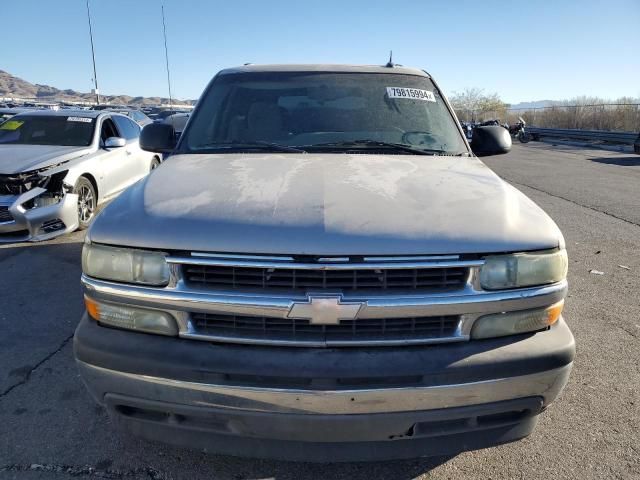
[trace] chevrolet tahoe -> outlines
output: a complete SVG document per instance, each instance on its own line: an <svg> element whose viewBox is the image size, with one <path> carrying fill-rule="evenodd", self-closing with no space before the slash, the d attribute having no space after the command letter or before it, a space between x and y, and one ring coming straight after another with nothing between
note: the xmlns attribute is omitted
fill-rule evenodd
<svg viewBox="0 0 640 480"><path fill-rule="evenodd" d="M469 144L446 97L428 72L389 64L385 66L298 65L248 65L219 72L205 90L178 141L171 125L155 124L143 128L141 148L172 155L151 174L128 189L99 214L85 238L82 281L87 311L75 332L74 351L81 377L95 400L106 407L115 423L144 438L231 455L318 461L378 460L458 453L519 440L532 432L540 414L554 401L568 381L574 355L574 339L562 316L568 263L563 236L551 218L529 198L493 173L477 156L506 153L512 142L502 127L478 127Z"/></svg>

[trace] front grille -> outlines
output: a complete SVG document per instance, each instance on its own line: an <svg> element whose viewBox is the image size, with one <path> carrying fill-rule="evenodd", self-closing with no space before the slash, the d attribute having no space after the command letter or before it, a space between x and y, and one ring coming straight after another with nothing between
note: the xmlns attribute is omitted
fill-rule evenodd
<svg viewBox="0 0 640 480"><path fill-rule="evenodd" d="M345 290L349 291L360 290L397 290L444 291L462 288L467 281L469 269L465 267L421 268L362 269L334 270L282 268L271 268L199 265L183 265L183 277L188 285L201 288L236 288L268 290L273 289L302 290Z"/></svg>
<svg viewBox="0 0 640 480"><path fill-rule="evenodd" d="M293 342L297 344L312 343L329 344L340 343L394 342L410 341L415 342L456 337L460 319L459 315L398 318L344 320L336 325L315 325L306 320L267 317L204 313L191 313L190 317L193 333L238 342Z"/></svg>
<svg viewBox="0 0 640 480"><path fill-rule="evenodd" d="M7 206L0 206L0 222L10 222L14 220Z"/></svg>

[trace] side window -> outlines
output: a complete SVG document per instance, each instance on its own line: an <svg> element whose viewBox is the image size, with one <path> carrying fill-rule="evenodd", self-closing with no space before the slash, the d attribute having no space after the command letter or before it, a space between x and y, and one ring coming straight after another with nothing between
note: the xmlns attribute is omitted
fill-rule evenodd
<svg viewBox="0 0 640 480"><path fill-rule="evenodd" d="M139 124L135 121L129 118L126 119L130 127L131 134L134 135L130 138L134 139L138 139L138 136L139 138L141 132L141 128Z"/></svg>
<svg viewBox="0 0 640 480"><path fill-rule="evenodd" d="M111 118L105 118L102 123L100 140L103 145L107 138L114 137L119 137L118 131Z"/></svg>
<svg viewBox="0 0 640 480"><path fill-rule="evenodd" d="M115 115L112 117L121 133L122 137L128 140L137 139L140 133L140 129L137 124L127 117L118 115Z"/></svg>

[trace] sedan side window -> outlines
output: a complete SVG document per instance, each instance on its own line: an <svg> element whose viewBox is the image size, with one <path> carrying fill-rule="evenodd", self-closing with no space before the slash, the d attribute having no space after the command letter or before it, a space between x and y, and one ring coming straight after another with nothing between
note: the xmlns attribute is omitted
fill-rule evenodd
<svg viewBox="0 0 640 480"><path fill-rule="evenodd" d="M140 133L140 128L137 124L127 117L119 115L112 117L116 123L123 137L128 140L133 140L138 138Z"/></svg>
<svg viewBox="0 0 640 480"><path fill-rule="evenodd" d="M113 122L110 118L105 118L102 123L100 141L101 145L103 145L107 138L114 137L119 137L118 131L115 126Z"/></svg>

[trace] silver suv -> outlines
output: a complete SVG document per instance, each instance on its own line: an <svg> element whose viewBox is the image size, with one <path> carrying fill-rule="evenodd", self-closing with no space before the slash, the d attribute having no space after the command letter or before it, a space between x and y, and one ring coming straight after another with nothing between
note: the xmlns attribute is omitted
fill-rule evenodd
<svg viewBox="0 0 640 480"><path fill-rule="evenodd" d="M567 257L563 237L554 222L532 201L496 175L476 157L509 152L511 139L503 127L476 127L471 149L447 100L430 75L419 70L395 66L244 66L222 71L208 85L178 142L170 124L145 126L140 140L144 149L173 155L149 176L126 191L99 215L88 233L83 253L83 282L87 311L75 334L74 349L80 373L93 397L107 408L115 422L144 437L226 454L318 461L367 460L447 454L514 441L531 433L539 415L566 385L574 355L574 339L561 314L567 289Z"/></svg>

